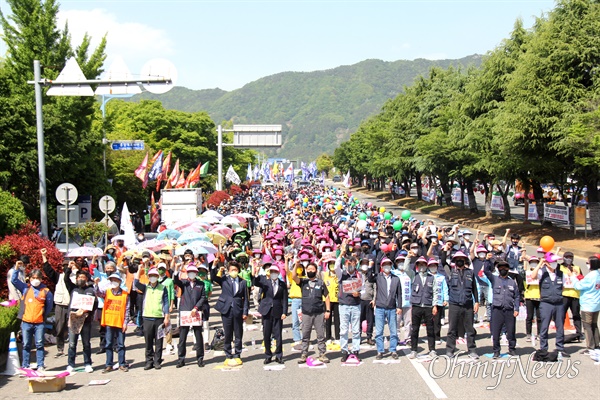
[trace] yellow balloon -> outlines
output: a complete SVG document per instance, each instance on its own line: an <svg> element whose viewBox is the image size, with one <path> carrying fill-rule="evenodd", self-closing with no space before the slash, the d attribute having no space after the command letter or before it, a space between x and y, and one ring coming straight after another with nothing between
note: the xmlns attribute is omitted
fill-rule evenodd
<svg viewBox="0 0 600 400"><path fill-rule="evenodd" d="M385 207L380 207L379 210L380 213L384 213L385 211Z"/></svg>
<svg viewBox="0 0 600 400"><path fill-rule="evenodd" d="M336 208L338 211L342 209L342 205L338 204L337 206L336 204Z"/></svg>
<svg viewBox="0 0 600 400"><path fill-rule="evenodd" d="M307 203L308 202L308 198L306 197L302 199L304 200L303 201Z"/></svg>

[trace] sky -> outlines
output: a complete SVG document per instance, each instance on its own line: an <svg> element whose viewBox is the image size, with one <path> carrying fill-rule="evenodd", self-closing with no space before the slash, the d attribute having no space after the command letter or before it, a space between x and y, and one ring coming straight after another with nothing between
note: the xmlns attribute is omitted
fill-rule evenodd
<svg viewBox="0 0 600 400"><path fill-rule="evenodd" d="M517 18L521 18L526 27L531 27L536 18L554 8L554 1L542 0L436 0L359 0L355 1L313 0L230 1L226 0L117 0L108 1L60 0L59 27L67 21L75 44L79 43L86 32L92 36L94 46L106 33L108 42L106 68L116 59L121 57L134 75L139 72L147 61L158 58L169 60L177 69L176 85L194 89L213 89L234 90L262 77L286 71L315 71L353 64L366 59L397 60L460 58L472 54L484 54L498 45L510 33ZM5 0L0 0L0 8L6 13L8 8ZM3 54L7 50L4 44L0 49Z"/></svg>

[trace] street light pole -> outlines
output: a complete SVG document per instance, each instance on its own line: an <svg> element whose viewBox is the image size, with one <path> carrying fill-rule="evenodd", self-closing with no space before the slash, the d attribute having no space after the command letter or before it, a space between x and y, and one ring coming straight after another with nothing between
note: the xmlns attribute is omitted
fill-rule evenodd
<svg viewBox="0 0 600 400"><path fill-rule="evenodd" d="M222 190L222 136L223 132L221 124L220 126L219 124L217 129L218 135L218 145L217 143L218 151L218 175L217 180L218 190Z"/></svg>
<svg viewBox="0 0 600 400"><path fill-rule="evenodd" d="M40 83L41 77L41 69L39 60L34 60L33 67L34 67L36 114L38 161L39 188L40 196L40 225L42 236L48 239L47 197L46 190L45 152L44 149L44 136L42 110L42 91Z"/></svg>

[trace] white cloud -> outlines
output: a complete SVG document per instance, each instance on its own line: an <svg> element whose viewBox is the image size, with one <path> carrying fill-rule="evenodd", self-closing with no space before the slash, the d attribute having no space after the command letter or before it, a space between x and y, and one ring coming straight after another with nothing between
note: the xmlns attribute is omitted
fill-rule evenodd
<svg viewBox="0 0 600 400"><path fill-rule="evenodd" d="M146 61L155 58L172 56L175 52L174 45L164 30L158 29L136 22L128 22L118 21L115 15L101 9L91 10L68 10L59 12L58 19L58 26L62 28L67 20L74 48L79 45L86 32L92 37L92 49L96 48L103 36L107 34L107 65L113 58L121 57L127 64L133 73Z"/></svg>

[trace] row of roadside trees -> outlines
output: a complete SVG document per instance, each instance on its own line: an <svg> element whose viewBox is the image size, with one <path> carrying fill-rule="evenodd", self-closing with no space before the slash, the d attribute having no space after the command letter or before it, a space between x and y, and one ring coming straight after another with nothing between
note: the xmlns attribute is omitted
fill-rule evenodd
<svg viewBox="0 0 600 400"><path fill-rule="evenodd" d="M538 18L531 29L525 29L518 19L509 37L485 56L481 67L464 70L432 68L427 76L420 77L401 94L387 102L379 114L363 122L355 133L334 152L334 164L343 171L350 170L353 176L373 178L391 177L401 183L409 194L410 184L415 182L420 199L423 178L438 183L447 204L451 204L451 190L454 182L466 190L472 211L477 213L474 190L478 183L484 186L486 197L486 209L490 209L492 193L497 191L503 197L505 213L510 217L508 195L517 180L523 183L523 190L533 193L542 216L543 184L552 183L564 200L569 189L573 191L573 200L586 189L593 231L600 231L600 202L598 186L600 182L600 10L600 2L592 0L559 0L552 11Z"/></svg>

